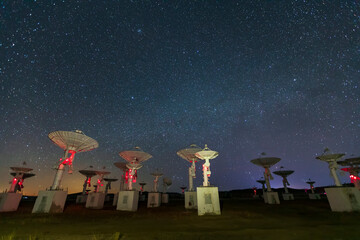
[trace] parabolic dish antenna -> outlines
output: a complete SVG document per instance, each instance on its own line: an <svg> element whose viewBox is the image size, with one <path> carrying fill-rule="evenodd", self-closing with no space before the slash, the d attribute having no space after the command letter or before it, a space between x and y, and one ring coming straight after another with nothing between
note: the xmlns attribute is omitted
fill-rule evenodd
<svg viewBox="0 0 360 240"><path fill-rule="evenodd" d="M115 162L114 165L118 168L124 171L127 171L128 169L126 165L128 164L125 162Z"/></svg>
<svg viewBox="0 0 360 240"><path fill-rule="evenodd" d="M259 166L266 168L269 168L277 163L281 160L280 158L272 157L262 157L264 158L259 158L251 160L252 163Z"/></svg>
<svg viewBox="0 0 360 240"><path fill-rule="evenodd" d="M79 174L80 173L85 176L90 178L96 175L97 175L96 170L79 170Z"/></svg>
<svg viewBox="0 0 360 240"><path fill-rule="evenodd" d="M342 185L337 175L336 171L338 168L338 166L337 161L342 158L345 154L339 153L334 154L330 153L330 150L326 148L323 153L322 155L316 157L316 159L327 162L329 165L329 167L331 175L333 178L336 186L342 186Z"/></svg>
<svg viewBox="0 0 360 240"><path fill-rule="evenodd" d="M24 173L29 172L33 170L32 168L20 167L11 167L9 168L15 172L22 173Z"/></svg>
<svg viewBox="0 0 360 240"><path fill-rule="evenodd" d="M124 159L130 163L141 163L153 157L149 154L143 151L142 151L140 147L135 147L134 150L130 150L119 152L119 155Z"/></svg>
<svg viewBox="0 0 360 240"><path fill-rule="evenodd" d="M307 184L312 185L315 183L316 183L316 182L309 179L310 180L306 181Z"/></svg>
<svg viewBox="0 0 360 240"><path fill-rule="evenodd" d="M327 162L333 162L338 160L344 156L346 154L325 154L327 155L323 155L316 157L316 159Z"/></svg>
<svg viewBox="0 0 360 240"><path fill-rule="evenodd" d="M342 161L338 161L337 163L342 166L349 166L356 165L360 165L360 157L355 157L357 158L349 158Z"/></svg>
<svg viewBox="0 0 360 240"><path fill-rule="evenodd" d="M191 163L195 161L195 162L199 160L195 155L196 153L201 151L202 149L196 145L195 144L191 144L190 147L180 150L177 153L178 156Z"/></svg>
<svg viewBox="0 0 360 240"><path fill-rule="evenodd" d="M52 141L61 148L65 150L72 150L76 152L81 152L90 151L98 147L99 146L97 141L85 135L82 131L78 130L74 131L57 131L49 133L48 137L49 137L51 141Z"/></svg>
<svg viewBox="0 0 360 240"><path fill-rule="evenodd" d="M196 163L199 159L195 156L196 153L201 151L202 149L196 145L195 144L191 144L190 147L180 150L177 153L177 155L184 159L192 164L190 168L189 169L189 191L194 191L193 182L193 178L197 177L196 176L196 170L195 161Z"/></svg>
<svg viewBox="0 0 360 240"><path fill-rule="evenodd" d="M257 180L257 182L261 184L265 184L267 182L264 180Z"/></svg>

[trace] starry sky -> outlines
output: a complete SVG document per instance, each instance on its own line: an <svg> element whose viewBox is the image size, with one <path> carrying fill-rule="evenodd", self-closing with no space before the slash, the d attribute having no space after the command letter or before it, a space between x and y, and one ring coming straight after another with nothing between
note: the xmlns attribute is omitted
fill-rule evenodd
<svg viewBox="0 0 360 240"><path fill-rule="evenodd" d="M154 156L139 171L139 180L147 182L146 191L152 187L151 172L159 170L174 181L169 191L180 191L180 186L188 184L188 168L190 164L176 155L177 151L194 143L202 147L206 144L220 154L211 163L211 183L223 190L262 187L254 181L262 176L263 169L250 163L250 159L257 158L263 152L283 159L272 170L283 166L296 172L288 178L292 188L307 188L305 181L310 177L318 186L333 184L327 164L315 159L327 147L334 152L344 152L347 157L360 155L360 1L272 1L268 0L240 1L154 1L113 1L37 0L11 1L1 0L0 8L0 192L9 187L9 167L20 165L24 161L38 175L24 182L26 194L35 194L51 185L55 172L52 168L64 152L47 138L48 133L58 130L80 130L98 141L100 147L94 151L77 154L74 161L74 173L64 175L62 186L72 192L81 191L84 178L76 171L93 165L96 170L105 166L115 178L120 176L120 170L113 166L113 162L122 161L117 152L138 146ZM202 183L201 167L198 163L196 186ZM281 177L275 176L272 187L282 187ZM350 182L346 174L340 178L344 182ZM116 192L118 182L113 185Z"/></svg>

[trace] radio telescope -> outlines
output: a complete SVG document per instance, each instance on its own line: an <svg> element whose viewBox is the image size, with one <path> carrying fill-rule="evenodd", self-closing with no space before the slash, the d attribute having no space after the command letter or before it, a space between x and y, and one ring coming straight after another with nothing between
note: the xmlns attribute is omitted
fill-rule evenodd
<svg viewBox="0 0 360 240"><path fill-rule="evenodd" d="M86 177L85 181L83 185L83 189L82 194L77 196L76 203L82 203L86 202L87 198L87 193L86 188L88 187L86 186L91 187L91 178L96 175L96 171L95 170L91 170L83 169L84 170L79 170L79 173L85 176ZM92 166L89 167L92 168Z"/></svg>
<svg viewBox="0 0 360 240"><path fill-rule="evenodd" d="M24 187L23 183L26 178L30 178L36 175L32 173L29 173L33 170L31 168L23 167L10 167L10 168L13 172L9 173L14 177L10 183L10 188L8 192L0 193L0 212L6 212L15 211L17 210L22 197L22 190ZM26 162L23 162L23 165L26 165Z"/></svg>
<svg viewBox="0 0 360 240"><path fill-rule="evenodd" d="M26 178L29 178L35 176L35 174L33 173L29 173L33 170L32 168L22 167L10 167L10 168L13 172L9 173L13 176L14 176L13 180L11 182L11 186L9 191L8 192L12 193L21 192L22 190L23 187L24 189L23 183ZM27 162L23 162L24 167L26 163Z"/></svg>
<svg viewBox="0 0 360 240"><path fill-rule="evenodd" d="M204 187L209 186L210 186L208 179L209 178L211 174L210 167L210 161L208 160L218 157L218 152L210 150L207 146L207 144L205 144L205 148L203 150L196 153L195 156L200 159L205 160L205 162L203 165L203 174L204 180L203 185Z"/></svg>
<svg viewBox="0 0 360 240"><path fill-rule="evenodd" d="M264 201L265 203L274 204L278 204L280 203L279 198L277 192L272 192L272 190L270 184L270 178L272 181L273 177L274 176L272 176L269 168L281 160L280 158L272 157L262 157L255 159L251 160L252 163L259 166L263 167L265 169L264 173L264 177L267 188L267 191L263 193Z"/></svg>
<svg viewBox="0 0 360 240"><path fill-rule="evenodd" d="M193 143L190 147L180 150L177 153L177 155L189 162L191 163L191 167L189 169L189 191L193 191L195 190L193 186L193 178L197 177L196 176L195 170L196 170L195 164L199 159L194 155L198 152L202 150L201 148L194 144Z"/></svg>
<svg viewBox="0 0 360 240"><path fill-rule="evenodd" d="M266 183L268 193L269 192L271 192L270 179L273 180L273 176L272 176L270 171L269 168L281 160L280 158L272 157L263 157L259 158L251 160L252 163L259 166L263 167L265 170L264 174L264 178Z"/></svg>
<svg viewBox="0 0 360 240"><path fill-rule="evenodd" d="M141 163L153 157L149 154L143 151L142 151L140 147L136 147L132 150L130 150L119 152L119 154L123 159L127 161L126 167L129 169L127 177L125 175L125 180L127 181L128 185L128 190L132 190L132 182L136 182L137 173L138 172L136 171L142 167Z"/></svg>
<svg viewBox="0 0 360 240"><path fill-rule="evenodd" d="M125 151L119 152L120 157L127 161L126 168L128 168L125 175L125 180L128 185L127 191L120 191L117 204L117 210L128 211L137 211L138 206L139 194L138 190L133 189L132 184L136 183L138 170L143 166L142 163L153 157L148 153L144 152L140 147L135 147L134 149Z"/></svg>
<svg viewBox="0 0 360 240"><path fill-rule="evenodd" d="M323 154L315 158L317 159L328 163L331 175L333 178L336 186L342 186L338 177L336 171L338 168L338 166L337 161L341 159L345 154L340 153L336 154L331 154L329 149L325 149Z"/></svg>
<svg viewBox="0 0 360 240"><path fill-rule="evenodd" d="M306 183L310 185L310 187L312 194L316 193L314 192L314 188L313 184L316 182L314 180L313 182L310 178Z"/></svg>
<svg viewBox="0 0 360 240"><path fill-rule="evenodd" d="M172 185L172 180L169 178L164 177L163 180L163 187L162 202L164 203L168 203L169 199L169 195L167 194L167 190L170 185Z"/></svg>
<svg viewBox="0 0 360 240"><path fill-rule="evenodd" d="M164 188L163 192L166 193L168 189L168 187L172 185L172 180L169 178L164 177L163 180L163 190Z"/></svg>
<svg viewBox="0 0 360 240"><path fill-rule="evenodd" d="M105 180L104 176L108 175L112 172L104 171L95 171L96 175L98 175L98 178L96 187L94 191L95 193L100 192L100 190L103 185L103 181Z"/></svg>
<svg viewBox="0 0 360 240"><path fill-rule="evenodd" d="M340 169L343 171L348 172L349 172L351 181L351 183L353 183L356 188L360 190L360 179L359 175L360 169L360 157L355 157L357 158L352 158L346 159L342 161L339 161L338 164L342 166L348 166L350 167Z"/></svg>
<svg viewBox="0 0 360 240"><path fill-rule="evenodd" d="M155 172L150 174L156 179L154 179L154 183L153 192L158 192L158 181L159 179L163 174L159 172Z"/></svg>
<svg viewBox="0 0 360 240"><path fill-rule="evenodd" d="M262 190L264 194L266 190L265 187L265 183L267 182L263 179L257 180L257 182L261 184L262 184Z"/></svg>
<svg viewBox="0 0 360 240"><path fill-rule="evenodd" d="M96 175L96 170L89 170L83 169L85 170L79 170L79 174L80 173L86 177L85 181L83 185L83 189L82 194L84 195L86 194L86 190L87 186L90 187L91 187L91 178Z"/></svg>
<svg viewBox="0 0 360 240"><path fill-rule="evenodd" d="M57 172L52 187L51 185L51 190L55 190L59 189L63 174L65 165L69 167L68 173L72 173L73 168L72 164L75 156L75 153L79 152L83 152L90 151L98 147L97 141L87 136L80 130L74 131L59 131L51 132L48 136L52 142L64 150L64 157L60 159L60 163L57 168ZM69 158L68 154L71 154Z"/></svg>
<svg viewBox="0 0 360 240"><path fill-rule="evenodd" d="M289 181L288 183L287 177L293 173L295 172L292 170L283 170L284 168L282 165L280 168L281 170L276 171L272 172L277 175L282 177L284 179L282 180L285 192L283 195L284 200L292 200L294 199L293 194L290 194L288 190L287 186L290 186Z"/></svg>
<svg viewBox="0 0 360 240"><path fill-rule="evenodd" d="M182 194L184 194L184 192L187 187L185 186L180 187L181 191L182 189Z"/></svg>
<svg viewBox="0 0 360 240"><path fill-rule="evenodd" d="M111 190L111 183L116 181L119 179L115 178L104 178L104 181L107 183L105 189L105 194L109 193L108 192L108 190Z"/></svg>
<svg viewBox="0 0 360 240"><path fill-rule="evenodd" d="M67 195L67 191L60 190L60 185L62 178L65 166L67 165L69 168L69 173L72 173L72 166L74 158L76 153L81 152L91 151L99 146L97 141L87 136L80 130L73 131L59 131L51 132L48 136L53 143L58 146L64 150L64 156L60 160L59 166L56 166L57 171L52 185L50 188L50 191L40 191L37 198L32 213L50 213L62 212L64 207Z"/></svg>
<svg viewBox="0 0 360 240"><path fill-rule="evenodd" d="M125 185L125 180L127 175L128 177L128 169L126 165L128 163L122 162L115 162L114 165L118 168L122 170L122 173L120 183L120 191L122 191L127 188L123 185Z"/></svg>
<svg viewBox="0 0 360 240"><path fill-rule="evenodd" d="M208 214L211 215L221 215L218 187L212 186L211 187L208 179L211 175L210 166L210 159L214 159L218 157L219 153L208 148L207 144L205 144L205 148L195 154L196 157L206 161L203 165L203 177L204 179L202 187L197 187L197 201L198 215L200 216Z"/></svg>
<svg viewBox="0 0 360 240"><path fill-rule="evenodd" d="M141 195L144 190L144 186L147 184L145 182L141 182L138 184L142 187L140 187L141 193Z"/></svg>

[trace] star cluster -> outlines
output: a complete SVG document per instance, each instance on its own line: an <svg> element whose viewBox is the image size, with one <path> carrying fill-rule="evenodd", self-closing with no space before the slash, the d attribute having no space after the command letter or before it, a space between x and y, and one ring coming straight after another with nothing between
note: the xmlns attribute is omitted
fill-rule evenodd
<svg viewBox="0 0 360 240"><path fill-rule="evenodd" d="M147 191L152 186L150 172L157 170L174 179L169 191L180 191L180 186L187 185L187 169L190 165L176 155L177 151L194 143L202 147L207 143L211 149L219 151L219 157L211 161L211 182L224 190L253 187L264 171L248 162L263 152L283 159L274 168L284 167L296 171L289 179L292 187L306 187L305 181L310 178L316 181L316 185L332 184L326 164L314 159L327 147L336 152L358 155L360 124L360 3L355 1L136 1L0 1L0 124L0 189L5 189L10 178L8 167L26 162L38 176L25 182L25 191L32 194L51 185L54 173L51 169L62 155L61 149L51 143L47 137L50 131L79 129L99 142L99 148L91 152L77 154L74 164L76 170L92 165L97 168L104 166L111 171L113 176L120 176L120 170L113 166L114 161L122 161L117 152L139 146L154 156L139 171L139 180L148 182ZM66 175L62 183L72 192L81 190L83 177L77 171L71 176ZM198 163L196 185L201 184L201 169ZM273 187L281 187L281 177L274 179ZM341 179L348 182L348 176Z"/></svg>

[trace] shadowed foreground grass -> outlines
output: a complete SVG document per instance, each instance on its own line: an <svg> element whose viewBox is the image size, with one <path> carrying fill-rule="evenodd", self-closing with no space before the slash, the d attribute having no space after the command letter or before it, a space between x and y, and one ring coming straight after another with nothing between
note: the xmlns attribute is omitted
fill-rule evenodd
<svg viewBox="0 0 360 240"><path fill-rule="evenodd" d="M280 205L267 205L258 200L223 200L222 205L222 216L209 216L197 217L197 211L186 211L181 200L153 209L147 209L144 203L140 203L138 212L133 213L116 211L114 206L107 206L102 210L94 210L86 209L82 205L68 204L63 214L31 214L33 203L21 203L17 213L0 213L0 240L17 239L50 239L54 240L61 239L89 239L93 240L106 239L112 240L125 239L173 239L177 240L198 239L215 239L219 240L240 239L265 239L269 240L274 239L278 240L285 239L331 239L335 240L356 239L360 236L359 231L360 213L332 213L327 200L306 200L282 201Z"/></svg>

